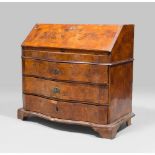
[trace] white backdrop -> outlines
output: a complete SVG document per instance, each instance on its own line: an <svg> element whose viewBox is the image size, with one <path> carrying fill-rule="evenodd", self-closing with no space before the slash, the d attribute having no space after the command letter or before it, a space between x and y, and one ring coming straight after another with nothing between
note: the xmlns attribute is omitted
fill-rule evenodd
<svg viewBox="0 0 155 155"><path fill-rule="evenodd" d="M0 120L1 124L0 131L0 151L7 152L59 152L140 152L151 152L155 151L155 146L152 141L155 139L155 96L155 73L154 69L155 65L155 22L154 18L155 12L155 3L0 3L0 55ZM133 110L136 114L136 116L133 120L133 125L119 133L117 138L113 141L105 140L95 137L95 133L85 128L76 127L72 126L68 127L38 119L27 122L23 122L16 119L16 109L22 106L21 79L21 50L20 45L32 28L36 23L67 23L100 24L129 24L127 23L135 24L135 42L134 55L135 59L134 64L133 103Z"/></svg>

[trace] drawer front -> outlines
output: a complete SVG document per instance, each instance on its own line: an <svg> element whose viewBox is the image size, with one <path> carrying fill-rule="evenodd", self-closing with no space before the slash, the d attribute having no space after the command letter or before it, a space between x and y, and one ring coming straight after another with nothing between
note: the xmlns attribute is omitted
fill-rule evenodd
<svg viewBox="0 0 155 155"><path fill-rule="evenodd" d="M99 83L103 84L108 83L108 67L106 66L101 65L83 64L68 63L64 63L52 62L34 59L28 58L24 59L23 60L23 74L29 75L33 75L39 77L43 77L48 78L61 80L76 81L92 83Z"/></svg>
<svg viewBox="0 0 155 155"><path fill-rule="evenodd" d="M99 63L106 63L110 62L110 55L108 54L97 55L93 54L86 54L86 51L78 50L66 50L52 49L51 51L47 51L33 50L23 50L23 57L28 57L42 59L46 59L56 61L69 61L82 62ZM78 53L79 52L81 53Z"/></svg>
<svg viewBox="0 0 155 155"><path fill-rule="evenodd" d="M102 105L107 104L108 100L108 89L104 86L99 86L84 84L79 84L64 82L59 82L41 79L40 78L28 77L24 77L23 80L23 87L24 93L33 94L51 98L55 98L70 101L77 101L82 102L95 104Z"/></svg>
<svg viewBox="0 0 155 155"><path fill-rule="evenodd" d="M35 112L43 114L51 117L63 119L70 120L82 121L95 123L100 124L107 124L107 107L105 106L99 106L73 103L56 101L39 97L30 95L24 95L24 107L26 110Z"/></svg>

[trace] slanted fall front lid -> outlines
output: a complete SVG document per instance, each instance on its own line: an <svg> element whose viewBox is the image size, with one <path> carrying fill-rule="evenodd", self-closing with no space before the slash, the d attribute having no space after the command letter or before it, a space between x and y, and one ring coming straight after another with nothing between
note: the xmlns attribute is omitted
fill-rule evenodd
<svg viewBox="0 0 155 155"><path fill-rule="evenodd" d="M24 47L29 47L54 48L73 49L92 50L107 51L111 52L111 50L123 26L124 25L92 25L62 24L37 24L25 40L22 45Z"/></svg>

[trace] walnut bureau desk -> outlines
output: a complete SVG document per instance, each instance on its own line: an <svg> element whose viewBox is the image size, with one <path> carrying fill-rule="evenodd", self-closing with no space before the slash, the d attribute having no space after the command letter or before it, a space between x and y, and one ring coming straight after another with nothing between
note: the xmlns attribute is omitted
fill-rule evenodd
<svg viewBox="0 0 155 155"><path fill-rule="evenodd" d="M102 137L111 139L115 137L119 128L123 126L127 126L131 124L131 119L134 115L132 112L132 91L133 69L133 55L134 33L134 25L107 25L61 24L36 24L23 43L22 48L23 100L23 108L18 110L18 118L23 120L31 116L35 116L57 122L82 125L92 127Z"/></svg>

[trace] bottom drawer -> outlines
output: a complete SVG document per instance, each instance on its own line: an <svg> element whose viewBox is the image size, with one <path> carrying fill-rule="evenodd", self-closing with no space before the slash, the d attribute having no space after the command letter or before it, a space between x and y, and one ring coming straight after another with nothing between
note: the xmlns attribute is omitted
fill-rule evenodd
<svg viewBox="0 0 155 155"><path fill-rule="evenodd" d="M90 122L100 124L107 124L107 107L105 106L101 106L89 105L85 104L73 103L57 101L52 100L36 96L30 95L23 95L24 99L24 109L26 110L35 112L43 114L51 117L64 119L71 120L82 121L86 122Z"/></svg>

